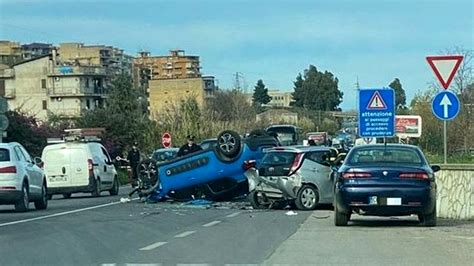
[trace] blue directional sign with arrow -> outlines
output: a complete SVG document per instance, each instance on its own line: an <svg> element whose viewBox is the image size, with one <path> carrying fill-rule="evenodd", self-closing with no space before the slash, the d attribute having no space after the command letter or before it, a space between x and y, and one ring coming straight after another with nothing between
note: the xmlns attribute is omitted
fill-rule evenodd
<svg viewBox="0 0 474 266"><path fill-rule="evenodd" d="M441 120L451 120L455 118L458 114L460 110L460 104L459 100L455 94L450 91L444 91L437 93L434 98L432 104L432 111L435 116Z"/></svg>

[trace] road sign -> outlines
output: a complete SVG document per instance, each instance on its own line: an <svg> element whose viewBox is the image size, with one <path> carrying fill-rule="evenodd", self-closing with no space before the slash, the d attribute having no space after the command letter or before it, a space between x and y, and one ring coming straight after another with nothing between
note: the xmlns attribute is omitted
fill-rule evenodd
<svg viewBox="0 0 474 266"><path fill-rule="evenodd" d="M441 120L451 120L455 118L458 114L460 110L460 104L459 100L455 94L450 91L442 91L435 95L433 99L432 106L432 111L435 116Z"/></svg>
<svg viewBox="0 0 474 266"><path fill-rule="evenodd" d="M435 75L443 87L443 88L447 90L454 77L464 57L460 55L449 55L447 56L430 56L426 57L426 61L427 60Z"/></svg>
<svg viewBox="0 0 474 266"><path fill-rule="evenodd" d="M401 138L410 138L414 137L416 138L421 137L422 131L422 120L421 116L411 115L397 115L395 118L396 131L396 135L400 137Z"/></svg>
<svg viewBox="0 0 474 266"><path fill-rule="evenodd" d="M362 137L390 137L395 135L395 94L393 89L389 88L383 88L379 89L363 89L359 90L359 135Z"/></svg>
<svg viewBox="0 0 474 266"><path fill-rule="evenodd" d="M9 124L9 121L6 115L2 114L0 116L0 131L4 131L8 128Z"/></svg>
<svg viewBox="0 0 474 266"><path fill-rule="evenodd" d="M165 132L162 136L162 144L164 148L170 148L172 143L172 139L170 134L167 132Z"/></svg>
<svg viewBox="0 0 474 266"><path fill-rule="evenodd" d="M6 99L2 97L0 97L0 113L2 113L2 114L7 112L8 110L8 103Z"/></svg>

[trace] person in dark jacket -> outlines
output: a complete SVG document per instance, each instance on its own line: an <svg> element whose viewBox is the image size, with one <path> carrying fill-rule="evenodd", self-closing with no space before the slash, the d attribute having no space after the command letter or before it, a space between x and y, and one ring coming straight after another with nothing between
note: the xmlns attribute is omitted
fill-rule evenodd
<svg viewBox="0 0 474 266"><path fill-rule="evenodd" d="M137 179L138 179L138 166L140 162L140 152L138 148L138 143L136 142L134 142L132 146L132 148L128 153L127 157L127 161L128 161L132 170L132 187L135 187Z"/></svg>
<svg viewBox="0 0 474 266"><path fill-rule="evenodd" d="M180 148L177 154L178 157L186 156L187 155L196 152L201 151L202 149L200 146L194 143L195 137L190 135L188 135L187 138L187 143Z"/></svg>

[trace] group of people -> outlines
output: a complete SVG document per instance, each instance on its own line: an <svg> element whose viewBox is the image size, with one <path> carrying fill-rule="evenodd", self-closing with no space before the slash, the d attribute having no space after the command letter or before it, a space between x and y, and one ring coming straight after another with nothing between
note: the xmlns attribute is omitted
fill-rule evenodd
<svg viewBox="0 0 474 266"><path fill-rule="evenodd" d="M134 142L130 151L128 152L126 160L131 168L132 174L132 181L136 181L138 178L138 167L141 160L141 156L140 152L138 148L138 143ZM178 157L182 157L202 150L201 146L195 143L195 136L191 135L187 135L187 143L181 146L177 154ZM135 184L132 182L132 186Z"/></svg>

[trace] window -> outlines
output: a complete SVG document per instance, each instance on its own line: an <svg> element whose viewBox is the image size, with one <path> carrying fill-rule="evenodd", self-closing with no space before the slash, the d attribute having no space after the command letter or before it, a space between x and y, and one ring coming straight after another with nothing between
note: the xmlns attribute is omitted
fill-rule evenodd
<svg viewBox="0 0 474 266"><path fill-rule="evenodd" d="M5 162L10 161L10 157L9 150L5 149L0 149L0 162Z"/></svg>
<svg viewBox="0 0 474 266"><path fill-rule="evenodd" d="M44 89L46 89L46 79L41 79L41 87Z"/></svg>
<svg viewBox="0 0 474 266"><path fill-rule="evenodd" d="M16 156L19 161L27 162L27 159L26 158L18 146L17 145L14 149Z"/></svg>
<svg viewBox="0 0 474 266"><path fill-rule="evenodd" d="M112 161L109 155L106 150L102 147L101 146L101 150L103 154L106 159L106 162L110 162Z"/></svg>
<svg viewBox="0 0 474 266"><path fill-rule="evenodd" d="M88 98L86 101L86 109L90 109L90 101Z"/></svg>
<svg viewBox="0 0 474 266"><path fill-rule="evenodd" d="M399 148L384 148L383 146L379 148L358 149L353 152L349 161L351 165L361 164L366 163L388 163L411 164L416 164L418 165L423 163L423 160L420 156L417 151L413 149Z"/></svg>
<svg viewBox="0 0 474 266"><path fill-rule="evenodd" d="M48 101L44 100L42 102L42 108L43 110L47 110L47 102Z"/></svg>
<svg viewBox="0 0 474 266"><path fill-rule="evenodd" d="M329 166L330 155L329 151L316 151L314 152L308 153L307 158L312 161L314 162L328 166Z"/></svg>
<svg viewBox="0 0 474 266"><path fill-rule="evenodd" d="M86 78L85 81L85 87L88 88L89 88L89 78Z"/></svg>

